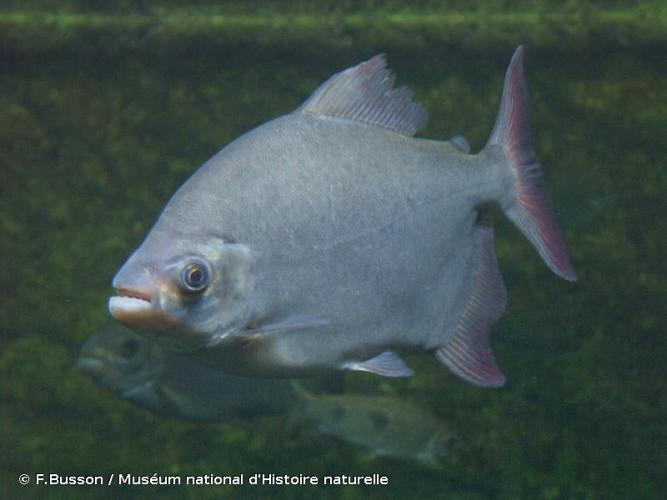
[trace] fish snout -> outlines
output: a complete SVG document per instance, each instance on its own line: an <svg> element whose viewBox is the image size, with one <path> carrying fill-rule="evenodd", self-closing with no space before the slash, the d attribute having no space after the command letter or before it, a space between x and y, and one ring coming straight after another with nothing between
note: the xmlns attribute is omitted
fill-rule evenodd
<svg viewBox="0 0 667 500"><path fill-rule="evenodd" d="M86 373L94 376L104 371L109 361L101 354L91 350L83 350L80 354L76 364L77 369Z"/></svg>
<svg viewBox="0 0 667 500"><path fill-rule="evenodd" d="M159 305L159 288L152 270L152 266L143 265L130 258L118 272L112 281L112 285L115 289L115 295L110 298L108 303L109 311L114 319L132 328L145 329L162 329L171 326Z"/></svg>

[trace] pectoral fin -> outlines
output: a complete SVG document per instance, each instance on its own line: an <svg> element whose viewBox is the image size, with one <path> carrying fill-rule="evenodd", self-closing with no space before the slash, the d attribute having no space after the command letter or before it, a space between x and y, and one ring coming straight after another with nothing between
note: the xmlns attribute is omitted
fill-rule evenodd
<svg viewBox="0 0 667 500"><path fill-rule="evenodd" d="M329 321L325 319L313 316L295 314L285 317L285 318L254 325L249 328L244 329L238 334L244 336L265 333L270 333L291 331L317 329L324 327L329 325Z"/></svg>
<svg viewBox="0 0 667 500"><path fill-rule="evenodd" d="M362 362L347 362L342 365L341 368L349 370L370 372L376 374L387 377L409 377L414 375L414 371L407 366L404 360L392 351L386 351L372 358Z"/></svg>
<svg viewBox="0 0 667 500"><path fill-rule="evenodd" d="M154 388L162 409L165 413L179 416L183 414L185 408L187 408L187 404L178 392L163 383L161 384L155 384Z"/></svg>

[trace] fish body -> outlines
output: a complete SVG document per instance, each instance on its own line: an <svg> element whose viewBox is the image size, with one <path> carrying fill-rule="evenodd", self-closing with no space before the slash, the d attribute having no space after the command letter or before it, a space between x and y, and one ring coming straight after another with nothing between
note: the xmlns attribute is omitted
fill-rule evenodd
<svg viewBox="0 0 667 500"><path fill-rule="evenodd" d="M77 367L89 374L101 385L118 395L156 413L192 420L244 422L253 417L284 414L294 403L293 389L287 380L269 380L229 375L206 367L170 352L136 334L122 325L110 323L92 336L82 347Z"/></svg>
<svg viewBox="0 0 667 500"><path fill-rule="evenodd" d="M319 432L365 448L371 456L389 456L398 458L415 460L431 467L439 467L439 460L451 453L459 441L447 426L432 413L403 399L385 396L347 395L313 395L297 389L300 399L292 418L314 425Z"/></svg>
<svg viewBox="0 0 667 500"><path fill-rule="evenodd" d="M109 301L112 316L162 343L216 369L233 373L272 377L301 376L332 369L361 370L388 376L405 376L413 373L395 352L429 350L454 373L480 386L500 386L506 380L494 361L488 338L489 329L505 310L506 294L495 258L492 227L483 214L483 206L495 202L534 244L551 269L566 279L575 279L557 223L539 180L539 168L528 139L527 102L520 47L508 69L499 116L486 148L471 156L463 139L441 142L411 137L426 122L425 112L405 88L392 89L393 80L380 56L334 76L317 90L298 110L261 126L235 140L205 164L176 192L143 242L113 279L118 294Z"/></svg>

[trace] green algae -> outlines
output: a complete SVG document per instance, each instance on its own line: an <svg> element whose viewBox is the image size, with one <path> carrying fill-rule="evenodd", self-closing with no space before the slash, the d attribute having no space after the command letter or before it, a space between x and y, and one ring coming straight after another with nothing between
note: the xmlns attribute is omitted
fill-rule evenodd
<svg viewBox="0 0 667 500"><path fill-rule="evenodd" d="M3 233L0 316L0 443L0 494L5 498L100 498L157 494L178 498L252 497L301 498L308 490L272 487L254 489L125 487L116 489L20 487L16 479L20 473L105 474L236 474L241 473L388 474L390 488L315 490L323 498L658 498L665 489L667 412L664 305L667 301L664 210L667 104L664 16L646 16L649 3L625 10L621 2L591 4L585 17L573 3L561 15L583 20L579 24L535 13L554 9L555 3L543 2L524 12L488 8L485 16L459 2L456 13L433 13L435 1L403 9L398 3L364 3L365 9L303 7L293 17L286 5L253 4L260 12L233 3L212 17L170 3L138 9L132 1L85 9L74 0L49 13L36 1L34 10L0 12L0 228ZM146 232L172 192L203 161L238 134L293 108L330 74L383 50L401 83L411 85L432 116L424 137L442 138L464 132L476 151L483 145L494 120L505 66L517 43L528 43L526 59L536 147L581 280L572 286L552 276L516 230L498 217L498 256L509 294L508 310L493 331L494 352L510 383L503 390L481 390L454 378L424 355L409 359L418 377L398 382L361 374L346 377L349 390L405 396L437 413L461 435L466 446L437 473L391 459L366 463L355 448L329 446L303 436L286 436L279 421L268 419L252 430L221 424L201 425L154 416L98 388L73 367L80 343L105 320L110 277ZM595 199L610 200L596 210Z"/></svg>
<svg viewBox="0 0 667 500"><path fill-rule="evenodd" d="M27 9L25 3L10 3L0 14L0 39L5 47L30 53L57 50L70 52L151 50L170 51L184 45L231 46L291 46L302 44L321 49L342 49L376 44L426 48L435 42L477 47L513 44L517 37L533 47L546 47L565 44L574 47L594 46L602 43L625 47L665 40L667 29L667 9L662 2L520 2L426 2L406 4L401 2L302 3L301 8L289 8L281 2L216 3L202 2L184 8L173 2L120 2L93 5L75 2L63 3L58 9L49 3L35 2L35 8Z"/></svg>

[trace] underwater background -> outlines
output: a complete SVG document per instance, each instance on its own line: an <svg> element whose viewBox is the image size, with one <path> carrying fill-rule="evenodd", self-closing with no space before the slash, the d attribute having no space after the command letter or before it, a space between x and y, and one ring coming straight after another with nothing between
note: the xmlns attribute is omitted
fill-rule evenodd
<svg viewBox="0 0 667 500"><path fill-rule="evenodd" d="M0 5L0 275L0 497L5 498L91 498L163 496L167 498L279 498L624 499L664 498L667 487L667 226L665 222L667 181L667 6L661 1L360 1L280 2L4 0ZM404 381L357 373L345 375L345 389L351 393L396 396L432 410L464 444L434 471L417 463L385 458L366 460L358 447L325 443L308 433L289 435L281 419L262 419L251 427L185 421L155 415L109 393L75 367L81 344L107 321L111 278L148 230L173 192L206 159L239 134L295 108L330 75L383 51L400 84L408 85L430 113L429 126L418 136L439 139L465 134L475 152L484 146L496 117L504 73L515 46L525 44L533 139L580 280L571 285L553 275L518 231L497 216L496 249L508 293L508 310L491 332L493 350L509 382L503 389L481 389L456 378L427 355L407 358L418 375ZM103 487L34 485L35 474L233 475L259 473L319 475L387 475L389 486L135 486ZM25 487L17 479L26 472L33 480Z"/></svg>

